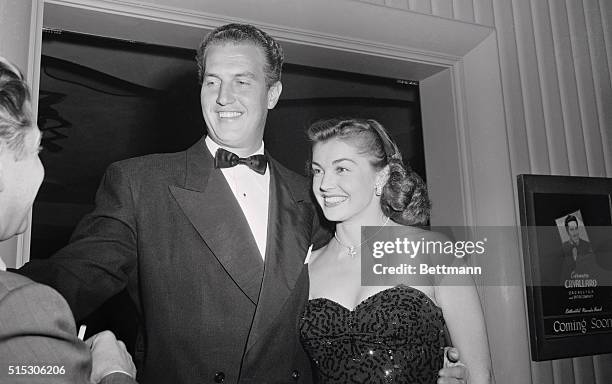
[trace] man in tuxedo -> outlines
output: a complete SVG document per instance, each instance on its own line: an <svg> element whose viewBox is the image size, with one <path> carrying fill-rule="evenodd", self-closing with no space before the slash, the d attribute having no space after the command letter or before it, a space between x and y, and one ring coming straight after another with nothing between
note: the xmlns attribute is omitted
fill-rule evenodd
<svg viewBox="0 0 612 384"><path fill-rule="evenodd" d="M35 283L25 277L7 271L4 262L0 258L0 383L85 383L124 384L134 383L135 368L123 344L117 341L112 333L104 332L94 336L85 343L77 338L73 316L65 300L50 287ZM5 240L25 230L27 225L27 216L43 178L44 171L38 156L41 133L32 119L28 88L19 70L0 56L0 240Z"/></svg>
<svg viewBox="0 0 612 384"><path fill-rule="evenodd" d="M311 383L312 377L310 363L298 339L298 321L308 297L308 274L304 262L318 224L314 204L310 201L308 181L279 164L264 150L263 135L268 110L274 108L282 91L281 74L283 55L280 45L264 32L250 25L230 24L215 29L203 41L197 53L201 90L201 107L209 133L187 150L179 153L151 155L115 163L108 168L97 193L95 210L84 218L73 235L70 244L47 261L34 261L22 268L22 273L56 287L66 298L78 319L84 317L110 297L126 287L140 311L144 331L145 353L139 380L143 383Z"/></svg>
<svg viewBox="0 0 612 384"><path fill-rule="evenodd" d="M71 243L47 260L33 260L19 271L35 280L54 286L66 299L78 319L82 319L106 300L126 287L140 311L144 335L144 362L138 378L141 383L250 383L311 382L310 364L299 342L297 322L308 296L308 278L304 260L311 241L316 214L310 199L307 180L285 168L265 153L262 139L268 109L274 107L280 95L281 48L270 36L251 26L235 25L218 28L209 35L197 54L202 84L201 103L209 134L184 152L145 156L112 164L105 173L96 196L95 209L80 222L71 239Z"/></svg>
<svg viewBox="0 0 612 384"><path fill-rule="evenodd" d="M595 255L589 242L580 238L579 231L579 223L577 217L570 214L565 218L564 223L565 229L568 235L569 240L562 243L563 258L561 270L561 284L564 284L566 279L571 279L573 274L594 273L597 269L597 264L595 259Z"/></svg>

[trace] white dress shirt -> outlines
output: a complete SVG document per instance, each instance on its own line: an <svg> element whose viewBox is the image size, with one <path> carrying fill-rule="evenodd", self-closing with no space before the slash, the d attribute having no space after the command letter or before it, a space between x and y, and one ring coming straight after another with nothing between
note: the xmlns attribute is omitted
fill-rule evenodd
<svg viewBox="0 0 612 384"><path fill-rule="evenodd" d="M239 164L233 167L220 169L224 176L241 208L250 228L262 258L265 259L268 219L270 176L269 167L267 167L265 174L262 175L252 170L243 164ZM213 157L220 146L207 136L205 140L207 146ZM256 154L264 154L264 145L262 141L260 148L255 152L249 156ZM221 147L227 150L232 151L229 148Z"/></svg>

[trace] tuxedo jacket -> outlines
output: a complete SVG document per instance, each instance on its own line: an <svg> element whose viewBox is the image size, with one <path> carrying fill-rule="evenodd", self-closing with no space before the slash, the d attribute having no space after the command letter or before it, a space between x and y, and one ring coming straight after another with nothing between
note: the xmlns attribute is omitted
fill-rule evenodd
<svg viewBox="0 0 612 384"><path fill-rule="evenodd" d="M74 320L67 303L58 293L49 287L35 283L20 275L8 272L0 271L0 383L7 384L17 383L32 384L38 383L51 384L59 383L88 384L91 371L91 353L86 344L77 338ZM102 380L100 384L128 384L136 382L125 374L110 374ZM51 373L40 374L42 369ZM23 374L31 371L36 374Z"/></svg>
<svg viewBox="0 0 612 384"><path fill-rule="evenodd" d="M596 257L589 242L579 238L579 241L577 245L568 240L562 243L563 257L561 271L561 284L564 284L565 280L572 278L572 273L582 274L587 273L592 274L597 271L597 266ZM577 257L574 261L573 254L573 248L576 248L577 252ZM589 277L593 278L596 276L591 276Z"/></svg>
<svg viewBox="0 0 612 384"><path fill-rule="evenodd" d="M269 160L270 190L266 255L263 261L244 215L221 171L213 167L213 158L202 139L186 151L172 154L160 154L131 159L113 164L108 169L97 192L95 210L80 222L68 246L47 260L29 262L20 272L54 287L65 297L79 320L125 287L141 312L145 346L144 365L139 371L138 380L142 383L186 384L201 383L311 383L310 364L299 342L297 324L308 298L308 276L304 261L309 247L316 217L306 179L286 169L273 159Z"/></svg>

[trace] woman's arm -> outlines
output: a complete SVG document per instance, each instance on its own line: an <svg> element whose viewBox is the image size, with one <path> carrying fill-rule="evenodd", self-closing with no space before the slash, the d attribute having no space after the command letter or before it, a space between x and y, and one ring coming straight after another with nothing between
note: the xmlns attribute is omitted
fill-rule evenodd
<svg viewBox="0 0 612 384"><path fill-rule="evenodd" d="M463 286L437 285L434 289L437 303L442 308L444 317L454 346L458 349L461 361L466 364L469 374L468 384L492 383L491 362L485 323L480 301L472 277L467 277Z"/></svg>

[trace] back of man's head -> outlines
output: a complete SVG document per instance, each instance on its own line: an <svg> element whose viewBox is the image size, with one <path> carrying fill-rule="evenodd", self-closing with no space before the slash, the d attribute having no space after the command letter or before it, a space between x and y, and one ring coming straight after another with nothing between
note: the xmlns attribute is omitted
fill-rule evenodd
<svg viewBox="0 0 612 384"><path fill-rule="evenodd" d="M5 59L0 56L0 148L12 150L16 156L20 157L24 150L24 138L26 134L32 126L32 119L30 108L26 108L26 103L30 101L30 96L29 89L23 78L21 72L13 65Z"/></svg>

